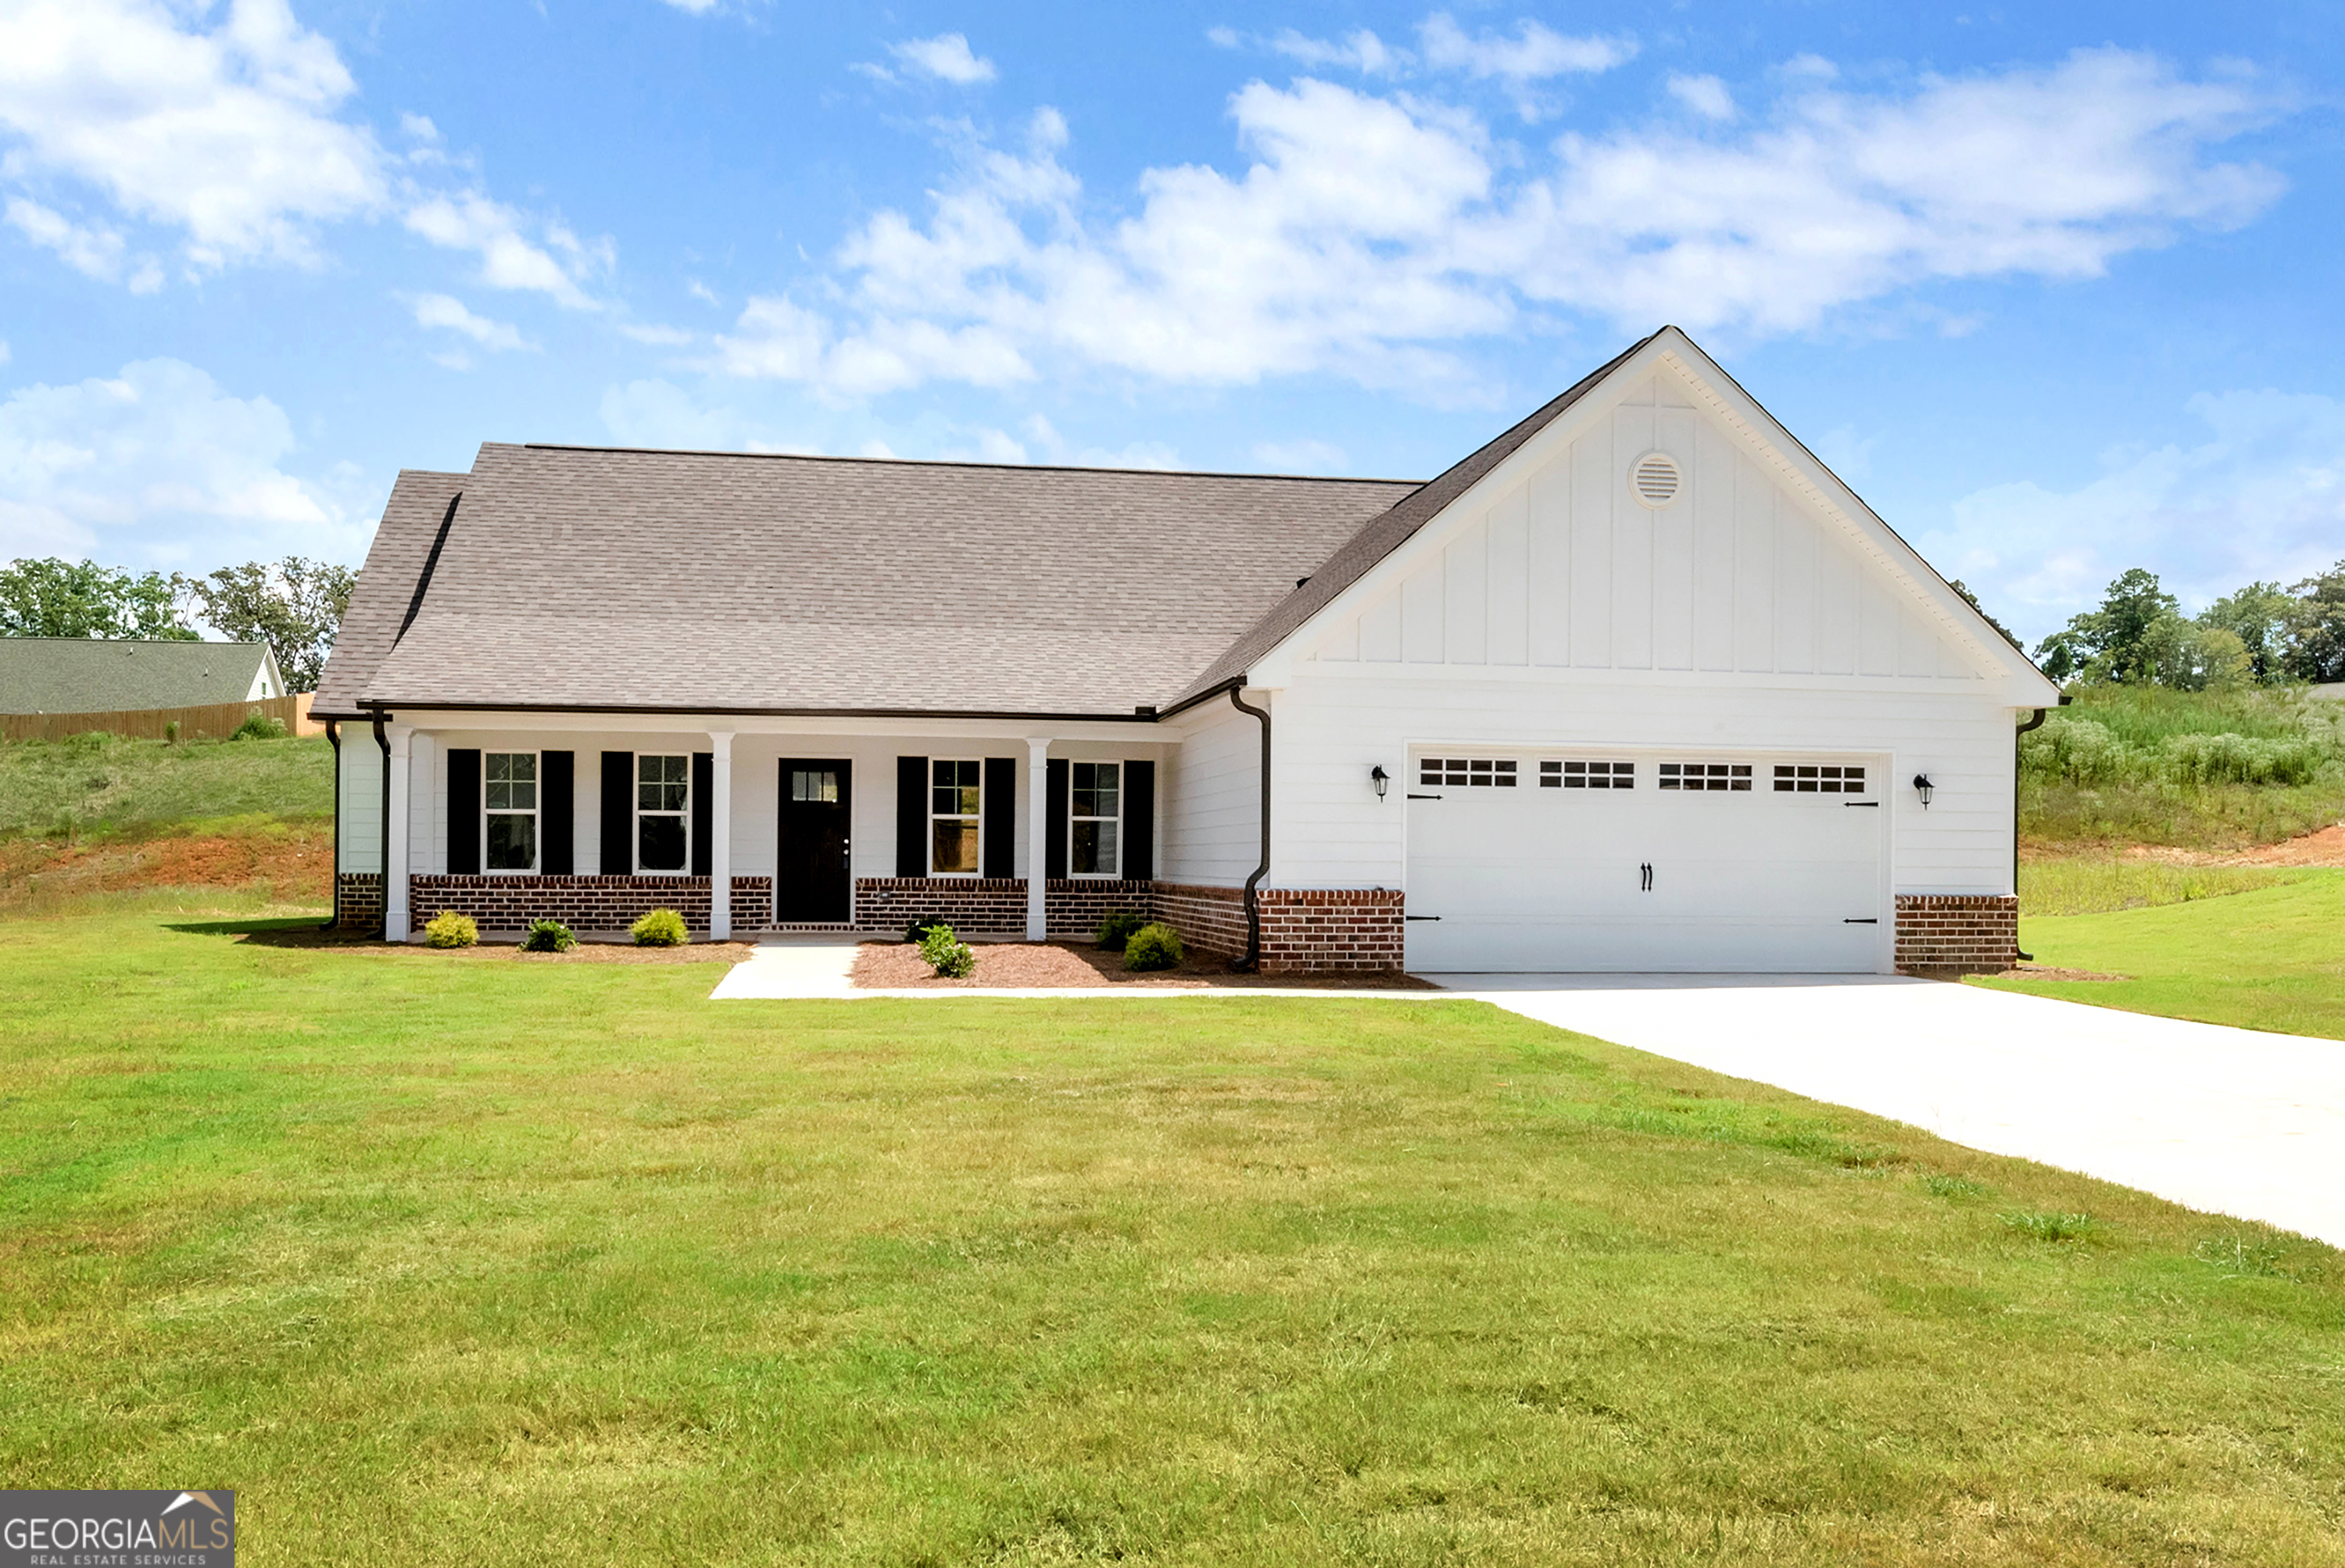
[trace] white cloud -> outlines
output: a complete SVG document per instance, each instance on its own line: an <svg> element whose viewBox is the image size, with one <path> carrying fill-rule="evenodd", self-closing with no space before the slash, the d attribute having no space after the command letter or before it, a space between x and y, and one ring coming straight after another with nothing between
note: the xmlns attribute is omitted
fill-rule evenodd
<svg viewBox="0 0 2345 1568"><path fill-rule="evenodd" d="M915 39L889 46L889 53L904 68L915 73L964 87L995 80L999 73L993 62L972 52L964 34L948 33L927 38Z"/></svg>
<svg viewBox="0 0 2345 1568"><path fill-rule="evenodd" d="M1531 19L1520 21L1515 37L1486 33L1475 37L1467 36L1446 12L1430 15L1419 31L1426 60L1436 67L1459 69L1477 78L1497 78L1512 83L1528 83L1567 74L1593 74L1609 70L1632 58L1638 50L1634 40L1591 36L1576 37L1560 35Z"/></svg>
<svg viewBox="0 0 2345 1568"><path fill-rule="evenodd" d="M1287 441L1258 443L1252 450L1255 462L1269 472L1289 473L1325 473L1341 472L1347 464L1347 455L1342 446L1308 437Z"/></svg>
<svg viewBox="0 0 2345 1568"><path fill-rule="evenodd" d="M719 0L664 0L669 5L692 15L705 15L716 9Z"/></svg>
<svg viewBox="0 0 2345 1568"><path fill-rule="evenodd" d="M688 344L697 340L698 334L686 330L653 324L630 323L619 325L618 331L632 341L648 345L673 347Z"/></svg>
<svg viewBox="0 0 2345 1568"><path fill-rule="evenodd" d="M329 41L297 25L284 0L234 0L216 27L181 29L186 10L150 0L25 0L0 12L0 124L14 140L4 167L11 180L75 180L103 191L125 215L182 230L188 260L201 270L258 256L302 260L313 258L312 227L320 221L378 209L388 197L379 150L367 131L334 117L355 86Z"/></svg>
<svg viewBox="0 0 2345 1568"><path fill-rule="evenodd" d="M79 226L50 209L22 198L9 198L5 207L5 219L29 239L54 251L71 267L87 276L108 281L120 278L126 245L120 234L102 226Z"/></svg>
<svg viewBox="0 0 2345 1568"><path fill-rule="evenodd" d="M343 498L350 475L322 485L296 477L281 466L296 444L285 413L266 397L234 398L200 370L175 359L131 362L115 378L21 388L0 403L0 556L59 554L139 565L201 567L295 552L351 561L362 555L370 525L351 520Z"/></svg>
<svg viewBox="0 0 2345 1568"><path fill-rule="evenodd" d="M1126 214L1102 220L1062 158L1067 127L1051 110L1035 116L1022 149L969 144L922 219L883 210L848 239L826 273L751 299L712 367L859 396L941 380L999 387L1067 367L1101 367L1177 382L1228 383L1311 372L1451 395L1477 386L1457 356L1467 341L1578 315L1640 331L1665 321L1756 336L1805 330L1838 311L1943 279L2091 277L2124 252L2252 219L2281 188L2269 170L2209 156L2260 111L2246 82L2184 80L2151 56L2108 48L2077 53L2058 65L1850 92L1804 68L1762 119L1689 136L1678 120L1559 138L1542 157L1497 144L1469 111L1421 95L1378 95L1305 77L1283 89L1252 82L1229 100L1244 168L1233 174L1200 164L1147 169ZM1527 27L1516 45L1548 49Z"/></svg>
<svg viewBox="0 0 2345 1568"><path fill-rule="evenodd" d="M1290 28L1266 40L1269 48L1308 67L1336 66L1371 75L1391 74L1405 70L1411 63L1408 54L1388 47L1373 31L1359 29L1336 41L1310 38ZM1232 46L1240 41L1233 34Z"/></svg>
<svg viewBox="0 0 2345 1568"><path fill-rule="evenodd" d="M1695 114L1711 120L1726 121L1733 119L1737 112L1732 97L1721 80L1714 75L1692 76L1671 74L1665 84L1669 92Z"/></svg>
<svg viewBox="0 0 2345 1568"><path fill-rule="evenodd" d="M415 319L421 326L454 331L492 351L517 350L527 346L515 326L474 314L463 303L449 295L434 293L420 296L411 302Z"/></svg>
<svg viewBox="0 0 2345 1568"><path fill-rule="evenodd" d="M1989 487L1955 503L1948 526L1923 535L1916 543L1942 571L1963 579L2016 628L2037 639L2096 602L2108 581L2133 565L2153 570L2194 609L2255 579L2292 582L2332 565L2345 554L2345 400L2264 390L2200 395L2188 406L2207 427L2208 438L2194 445L2169 444L2108 454L2100 478L2065 493L2026 480Z"/></svg>
<svg viewBox="0 0 2345 1568"><path fill-rule="evenodd" d="M427 117L403 111L399 118L402 133L413 140L436 144L442 140L441 133L433 121Z"/></svg>
<svg viewBox="0 0 2345 1568"><path fill-rule="evenodd" d="M594 309L596 303L580 288L580 281L609 268L613 257L607 239L588 247L558 222L533 219L474 190L455 197L439 196L420 202L403 216L407 228L436 245L477 253L481 263L481 280L493 287L543 292L568 309ZM525 238L523 229L534 228L543 243Z"/></svg>

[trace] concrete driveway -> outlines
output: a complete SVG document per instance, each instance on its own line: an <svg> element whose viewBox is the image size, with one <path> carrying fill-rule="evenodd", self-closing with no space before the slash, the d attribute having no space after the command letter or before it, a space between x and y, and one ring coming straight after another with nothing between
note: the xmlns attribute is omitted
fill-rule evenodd
<svg viewBox="0 0 2345 1568"><path fill-rule="evenodd" d="M2345 1247L2345 1044L2173 1020L1955 984L1880 977L1641 976L1436 974L1426 978L1545 1023L1916 1125L1964 1145L2026 1158L2134 1186L2191 1207L2255 1219Z"/></svg>

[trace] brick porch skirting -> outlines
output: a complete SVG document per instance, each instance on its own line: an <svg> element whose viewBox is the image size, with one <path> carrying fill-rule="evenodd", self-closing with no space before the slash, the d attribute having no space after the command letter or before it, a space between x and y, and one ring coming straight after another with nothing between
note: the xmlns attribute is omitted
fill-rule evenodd
<svg viewBox="0 0 2345 1568"><path fill-rule="evenodd" d="M1394 970L1403 964L1403 895L1396 891L1264 889L1259 893L1264 973L1332 974ZM1205 953L1235 958L1245 951L1244 890L1160 881L1052 879L1046 887L1047 925L1053 939L1077 941L1092 938L1101 919L1111 911L1126 910L1174 927L1188 946ZM898 936L914 920L942 919L962 934L1021 938L1026 926L1025 879L865 878L856 882L856 925L865 932Z"/></svg>
<svg viewBox="0 0 2345 1568"><path fill-rule="evenodd" d="M603 932L624 931L654 908L676 910L692 931L705 934L709 925L711 878L692 876L540 876L418 875L411 878L409 902L411 924L418 930L435 914L447 909L471 916L484 931L520 932L540 917L558 920L574 931ZM735 876L731 881L732 920L736 932L757 930L770 923L774 900L770 877Z"/></svg>
<svg viewBox="0 0 2345 1568"><path fill-rule="evenodd" d="M2018 899L2008 895L1896 895L1895 965L1900 973L1934 975L1993 972L2010 968L2017 960Z"/></svg>
<svg viewBox="0 0 2345 1568"><path fill-rule="evenodd" d="M337 874L336 883L340 913L338 929L357 932L378 932L383 924L384 902L381 873L343 871Z"/></svg>

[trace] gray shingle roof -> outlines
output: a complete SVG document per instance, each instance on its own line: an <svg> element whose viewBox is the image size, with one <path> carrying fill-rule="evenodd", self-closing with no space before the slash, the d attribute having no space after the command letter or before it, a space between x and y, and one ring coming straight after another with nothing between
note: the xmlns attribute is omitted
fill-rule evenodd
<svg viewBox="0 0 2345 1568"><path fill-rule="evenodd" d="M361 575L314 712L353 714L358 704L704 711L821 709L1125 715L1177 696L1345 541L1419 486L1406 483L489 444L468 476L402 473ZM444 521L447 534L420 594L417 584Z"/></svg>
<svg viewBox="0 0 2345 1568"><path fill-rule="evenodd" d="M398 476L320 680L311 712L316 718L357 716L360 695L397 641L433 543L469 478L467 474L403 470Z"/></svg>
<svg viewBox="0 0 2345 1568"><path fill-rule="evenodd" d="M17 714L140 710L241 701L249 697L268 657L267 645L220 642L0 637L0 712Z"/></svg>

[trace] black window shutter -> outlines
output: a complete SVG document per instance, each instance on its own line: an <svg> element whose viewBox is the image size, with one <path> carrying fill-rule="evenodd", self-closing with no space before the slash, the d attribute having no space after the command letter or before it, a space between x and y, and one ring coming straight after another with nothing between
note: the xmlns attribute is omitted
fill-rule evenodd
<svg viewBox="0 0 2345 1568"><path fill-rule="evenodd" d="M1126 760L1122 766L1122 875L1126 879L1147 880L1153 879L1152 834L1153 820L1154 763L1151 760Z"/></svg>
<svg viewBox="0 0 2345 1568"><path fill-rule="evenodd" d="M898 770L896 875L900 878L920 878L928 875L929 759L924 757L898 757Z"/></svg>
<svg viewBox="0 0 2345 1568"><path fill-rule="evenodd" d="M629 751L604 751L602 755L600 852L600 872L604 875L631 875L634 870L634 755Z"/></svg>
<svg viewBox="0 0 2345 1568"><path fill-rule="evenodd" d="M1014 758L989 758L984 762L982 798L982 874L987 878L1016 878L1017 761Z"/></svg>
<svg viewBox="0 0 2345 1568"><path fill-rule="evenodd" d="M448 868L451 874L479 874L482 870L481 835L482 805L482 751L477 748L450 748L448 755Z"/></svg>
<svg viewBox="0 0 2345 1568"><path fill-rule="evenodd" d="M691 875L708 876L713 875L713 846L712 841L714 766L714 752L694 752L691 764L691 814L692 830Z"/></svg>
<svg viewBox="0 0 2345 1568"><path fill-rule="evenodd" d="M540 766L540 869L543 875L571 875L574 870L574 751L542 751Z"/></svg>
<svg viewBox="0 0 2345 1568"><path fill-rule="evenodd" d="M1068 841L1070 820L1070 763L1065 759L1049 759L1046 768L1046 825L1045 879L1061 879L1068 875Z"/></svg>

